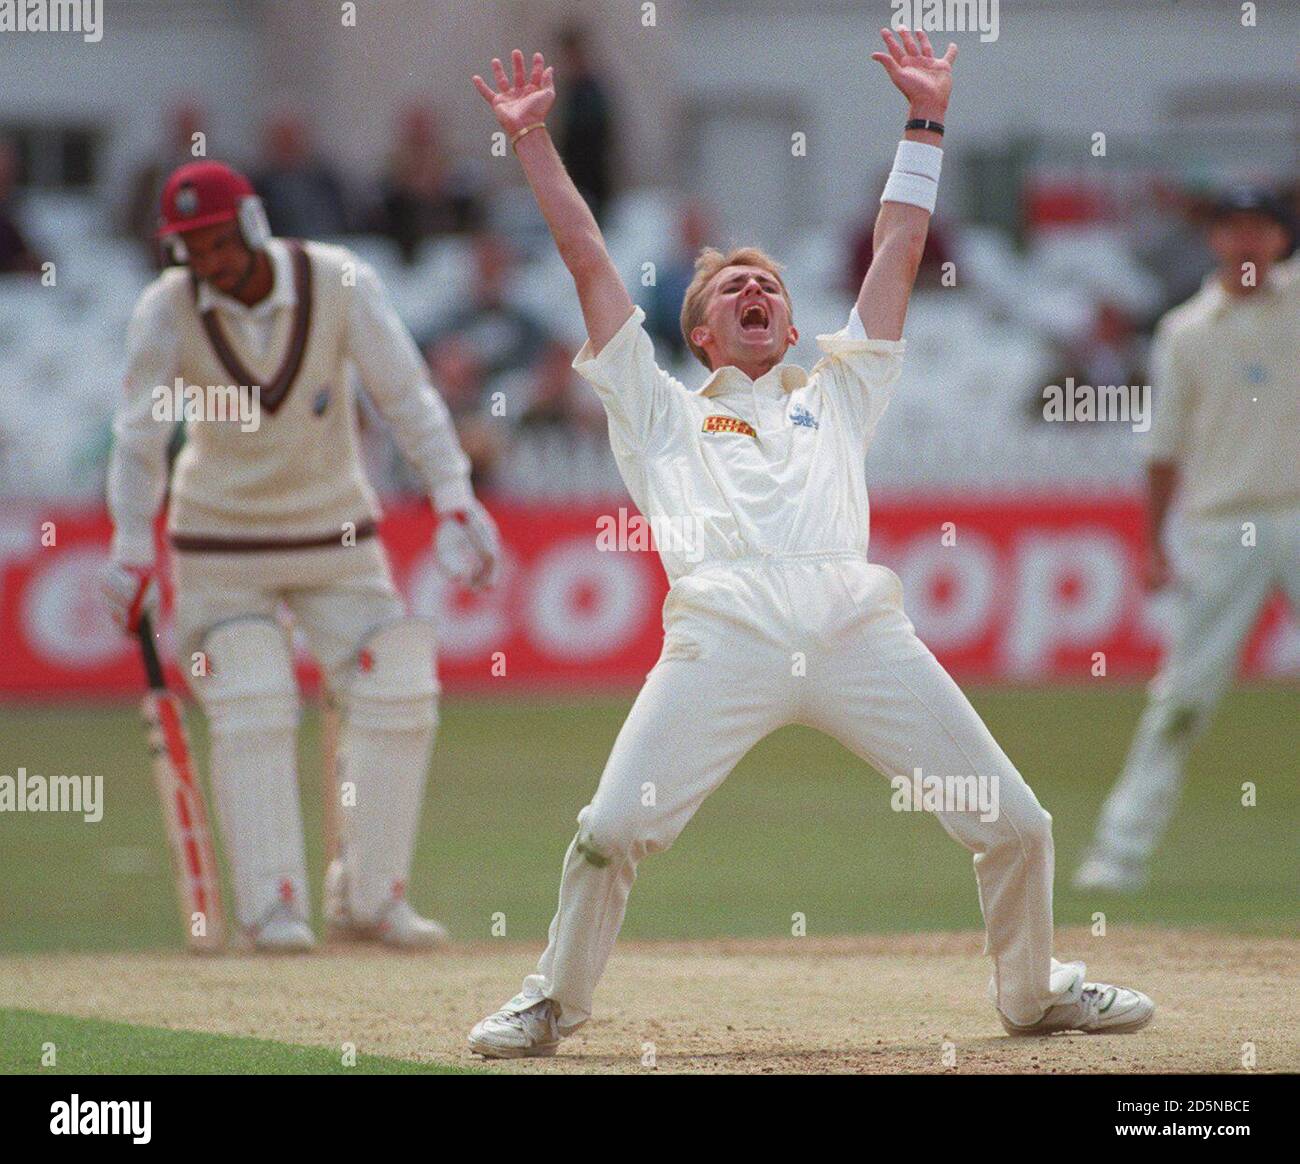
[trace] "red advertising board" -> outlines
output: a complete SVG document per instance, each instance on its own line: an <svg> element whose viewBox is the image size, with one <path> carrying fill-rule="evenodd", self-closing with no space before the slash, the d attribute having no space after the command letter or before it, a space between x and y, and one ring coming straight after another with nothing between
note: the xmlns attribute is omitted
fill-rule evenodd
<svg viewBox="0 0 1300 1164"><path fill-rule="evenodd" d="M1142 506L1135 498L1077 501L1024 498L881 497L873 497L871 556L902 576L907 607L919 634L958 678L1031 682L1088 679L1101 653L1109 676L1147 676L1158 661L1168 611L1143 593L1138 580L1142 538ZM488 595L455 593L437 573L430 544L434 520L426 506L392 505L381 528L398 585L416 612L433 618L439 630L441 679L448 690L595 689L636 686L658 656L665 580L656 554L637 551L608 552L597 545L597 519L618 514L618 502L606 506L494 505L508 558L501 585ZM132 646L107 619L99 602L98 575L106 557L110 526L100 510L58 510L10 503L0 514L0 697L112 696L140 691L141 679ZM1300 632L1281 598L1273 598L1247 642L1242 671L1256 677L1294 677L1300 669ZM315 680L309 659L300 655L303 679Z"/></svg>

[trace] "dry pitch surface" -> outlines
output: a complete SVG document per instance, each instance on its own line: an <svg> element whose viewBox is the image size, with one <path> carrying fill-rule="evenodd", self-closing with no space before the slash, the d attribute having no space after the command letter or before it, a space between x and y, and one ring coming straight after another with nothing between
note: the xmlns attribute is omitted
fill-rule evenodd
<svg viewBox="0 0 1300 1164"><path fill-rule="evenodd" d="M597 1016L548 1059L497 1064L502 1072L646 1072L650 1052L657 1072L839 1072L894 1073L1230 1072L1243 1070L1243 1045L1254 1044L1259 1071L1300 1070L1300 1040L1293 1008L1300 940L1145 928L1093 938L1085 931L1062 931L1057 942L1063 956L1087 959L1091 976L1140 986L1155 997L1159 1011L1151 1028L1132 1036L1007 1039L983 995L989 967L976 934L900 935L857 938L623 944L617 950L597 996ZM422 956L343 950L296 958L195 958L181 954L47 955L0 958L0 1005L152 1025L338 1047L351 1042L360 1052L455 1064L482 1063L465 1049L464 1035L473 1022L508 996L536 957L536 947L500 942L457 946L448 952Z"/></svg>

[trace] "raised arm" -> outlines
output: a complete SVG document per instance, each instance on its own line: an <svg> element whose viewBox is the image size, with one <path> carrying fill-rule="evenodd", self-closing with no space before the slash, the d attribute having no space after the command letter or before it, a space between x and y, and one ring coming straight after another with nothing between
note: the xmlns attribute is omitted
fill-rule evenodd
<svg viewBox="0 0 1300 1164"><path fill-rule="evenodd" d="M512 53L513 83L498 58L491 62L498 89L494 90L477 74L472 79L514 147L537 202L575 284L593 351L599 353L633 314L633 303L607 251L595 217L569 176L545 126L545 118L555 102L554 69L545 65L542 53L534 53L531 75L526 75L523 52L516 50Z"/></svg>
<svg viewBox="0 0 1300 1164"><path fill-rule="evenodd" d="M906 160L901 150L874 227L873 256L856 303L869 338L889 340L901 339L908 303L925 246L932 209L892 199L891 194L926 201L925 192L934 193L924 182L937 181L939 154L926 150ZM925 32L901 30L902 46L887 29L881 32L888 51L872 54L909 102L908 120L923 119L943 124L952 85L952 64L958 54L956 44L950 44L943 58L936 58ZM935 131L907 129L903 139L930 147L940 147L943 137Z"/></svg>

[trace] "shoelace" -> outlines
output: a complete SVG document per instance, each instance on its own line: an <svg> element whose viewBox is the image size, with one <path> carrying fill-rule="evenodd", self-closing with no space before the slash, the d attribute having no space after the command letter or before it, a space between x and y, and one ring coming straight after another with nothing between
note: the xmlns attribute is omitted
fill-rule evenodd
<svg viewBox="0 0 1300 1164"><path fill-rule="evenodd" d="M546 1005L547 1000L543 999L539 1001L525 1011L509 1011L511 1025L526 1032L530 1024L539 1024L545 1027L549 1022L549 1013Z"/></svg>

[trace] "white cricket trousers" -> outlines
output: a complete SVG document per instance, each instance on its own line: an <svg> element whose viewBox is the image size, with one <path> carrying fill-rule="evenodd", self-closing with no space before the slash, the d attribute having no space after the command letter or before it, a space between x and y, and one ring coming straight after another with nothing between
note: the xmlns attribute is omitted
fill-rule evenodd
<svg viewBox="0 0 1300 1164"><path fill-rule="evenodd" d="M1234 677L1244 641L1275 588L1285 591L1294 611L1300 614L1300 508L1283 509L1211 519L1189 519L1173 545L1181 602L1165 662L1150 687L1150 697L1135 734L1121 776L1105 802L1098 823L1094 849L1100 858L1129 864L1145 864L1167 828L1180 798L1186 764L1193 746L1209 724L1214 711Z"/></svg>
<svg viewBox="0 0 1300 1164"><path fill-rule="evenodd" d="M887 776L972 776L997 784L999 813L986 824L977 809L937 813L945 830L972 852L994 971L990 992L1000 1010L1015 1023L1035 1023L1050 1006L1079 997L1083 966L1061 966L1052 959L1053 849L1050 818L951 678L915 635L901 605L901 586L895 574L854 554L820 554L775 557L698 571L675 584L665 605L665 645L615 743L593 800L578 816L579 830L565 857L558 908L538 970L524 982L525 996L550 997L560 1005L559 1028L567 1033L590 1017L594 989L612 950L641 858L669 847L701 804L758 741L783 725L801 723L826 732Z"/></svg>

